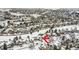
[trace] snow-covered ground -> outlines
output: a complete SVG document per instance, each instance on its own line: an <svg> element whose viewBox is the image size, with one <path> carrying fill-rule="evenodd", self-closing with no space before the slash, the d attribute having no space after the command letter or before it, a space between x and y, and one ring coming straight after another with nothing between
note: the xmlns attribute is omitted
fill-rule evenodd
<svg viewBox="0 0 79 59"><path fill-rule="evenodd" d="M35 32L31 34L29 34L17 35L18 38L20 36L23 38L21 39L28 40L27 37L28 35L30 38L30 39L34 40L34 37L38 37L39 34L46 34L44 33L50 29L48 28L49 29L40 30L39 32ZM65 26L53 28L53 30L56 29L60 30L59 29L61 30L64 29L64 30L68 29L69 30L77 28L78 31L79 29L79 25L68 25L70 26ZM11 43L10 42L9 39L13 40L15 38L13 37L17 37L16 36L0 36L0 42L5 41L9 42L7 44ZM24 43L22 47L16 46L15 46L11 49L18 50L30 50L28 47L28 43L27 45L25 44ZM54 41L53 43L56 45L59 45L61 41L60 39L62 38L53 37ZM38 47L39 45L40 46L41 43L38 41L37 40L38 44L39 42L38 46L36 46L35 45L35 49L38 50ZM78 39L79 35L78 33L75 33L76 39L77 37ZM70 38L69 35L66 35L67 38ZM0 45L2 45L1 43Z"/></svg>
<svg viewBox="0 0 79 59"><path fill-rule="evenodd" d="M17 35L17 36L17 37L21 36L23 40L23 41L28 40L27 37L28 35L30 38L30 39L34 40L34 37L36 37L40 34L44 34L45 32L49 30L50 29L46 29L44 30L40 30L39 32L35 32L31 34L29 34ZM16 35L14 36L10 36L12 35L8 36L0 36L0 44L1 42L0 46L3 45L3 42L7 42L7 45L11 43L12 42L8 40L10 39L11 40L15 39L13 38L16 37ZM29 46L25 44L24 46L23 44L23 47L16 46L13 48L11 48L16 50L17 48L17 50L20 49L18 50L23 49L29 49L25 47Z"/></svg>
<svg viewBox="0 0 79 59"><path fill-rule="evenodd" d="M28 35L29 36L31 37L29 38L37 37L39 33L40 34L43 34L48 30L50 29L46 29L44 30L40 30L39 32L35 32L31 34L29 34L17 35L12 36L10 35L11 36L3 35L5 36L0 36L0 41L9 41L7 40L12 39L17 36L17 37L20 36L24 39L26 39Z"/></svg>
<svg viewBox="0 0 79 59"><path fill-rule="evenodd" d="M79 25L66 25L68 26L57 27L53 28L53 30L57 29L57 30L61 29L60 30L64 29L65 31L67 29L71 31L72 30L76 28L77 28L78 31L79 29Z"/></svg>

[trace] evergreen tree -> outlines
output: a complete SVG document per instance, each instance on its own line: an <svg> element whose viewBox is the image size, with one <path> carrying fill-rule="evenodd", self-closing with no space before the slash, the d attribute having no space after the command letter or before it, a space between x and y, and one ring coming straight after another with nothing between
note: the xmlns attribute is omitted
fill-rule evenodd
<svg viewBox="0 0 79 59"><path fill-rule="evenodd" d="M68 44L65 49L68 50L69 49L68 46Z"/></svg>
<svg viewBox="0 0 79 59"><path fill-rule="evenodd" d="M0 25L0 29L2 29L4 27Z"/></svg>
<svg viewBox="0 0 79 59"><path fill-rule="evenodd" d="M55 50L58 50L56 45L55 44L53 49Z"/></svg>
<svg viewBox="0 0 79 59"><path fill-rule="evenodd" d="M3 48L3 50L7 50L7 45L8 44L4 43Z"/></svg>

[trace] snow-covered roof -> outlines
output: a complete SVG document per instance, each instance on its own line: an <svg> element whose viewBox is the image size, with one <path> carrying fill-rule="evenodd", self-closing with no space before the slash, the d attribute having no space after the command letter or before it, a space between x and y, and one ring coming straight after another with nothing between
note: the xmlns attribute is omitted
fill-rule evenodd
<svg viewBox="0 0 79 59"><path fill-rule="evenodd" d="M20 16L22 16L26 14L16 13L11 13L11 15Z"/></svg>
<svg viewBox="0 0 79 59"><path fill-rule="evenodd" d="M32 14L29 16L32 16L36 18L42 15L36 14Z"/></svg>
<svg viewBox="0 0 79 59"><path fill-rule="evenodd" d="M13 30L12 28L9 28L4 31L7 32L10 30L14 31Z"/></svg>

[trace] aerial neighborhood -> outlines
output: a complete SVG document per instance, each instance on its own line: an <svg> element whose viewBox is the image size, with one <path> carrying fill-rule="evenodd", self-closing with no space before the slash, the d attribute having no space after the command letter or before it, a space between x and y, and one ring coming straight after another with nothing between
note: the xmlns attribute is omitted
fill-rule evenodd
<svg viewBox="0 0 79 59"><path fill-rule="evenodd" d="M65 8L54 9L38 8L0 8L0 50L78 50L79 48L79 9L71 8L67 8L69 9Z"/></svg>

